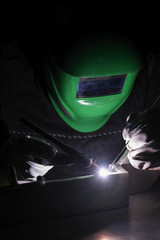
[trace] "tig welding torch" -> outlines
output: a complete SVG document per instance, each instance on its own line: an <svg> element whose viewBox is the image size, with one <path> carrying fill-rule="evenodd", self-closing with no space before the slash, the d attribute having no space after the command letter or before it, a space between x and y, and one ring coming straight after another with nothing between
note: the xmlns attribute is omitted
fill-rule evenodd
<svg viewBox="0 0 160 240"><path fill-rule="evenodd" d="M93 165L98 168L98 166L93 162L92 158L85 155L81 153L69 146L65 144L42 129L34 124L23 118L22 120L21 118L21 122L27 126L41 135L47 140L55 145L59 148L66 154L70 157L76 162L84 167L88 168L92 166L90 165Z"/></svg>

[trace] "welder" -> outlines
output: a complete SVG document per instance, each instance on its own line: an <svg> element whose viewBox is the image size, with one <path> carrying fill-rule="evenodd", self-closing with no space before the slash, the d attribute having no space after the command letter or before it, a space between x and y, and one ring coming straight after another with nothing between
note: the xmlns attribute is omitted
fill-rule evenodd
<svg viewBox="0 0 160 240"><path fill-rule="evenodd" d="M27 55L25 49L20 48L17 41L11 41L1 46L1 92L0 96L1 112L1 141L0 156L1 178L5 179L11 183L11 169L14 168L19 183L35 181L39 175L46 176L49 172L54 179L84 175L91 171L92 167L88 168L81 167L71 156L67 156L53 144L44 139L37 133L28 128L20 121L23 117L37 124L51 135L85 155L90 156L96 164L108 166L115 158L125 144L129 150L128 159L133 166L139 169L157 169L160 165L160 146L159 140L160 116L159 103L160 83L159 60L154 55L150 55L146 60L141 56L137 45L126 36L111 34L101 34L97 35L89 35L73 39L62 47L50 43L43 50L41 56L34 60ZM42 60L39 64L38 58Z"/></svg>

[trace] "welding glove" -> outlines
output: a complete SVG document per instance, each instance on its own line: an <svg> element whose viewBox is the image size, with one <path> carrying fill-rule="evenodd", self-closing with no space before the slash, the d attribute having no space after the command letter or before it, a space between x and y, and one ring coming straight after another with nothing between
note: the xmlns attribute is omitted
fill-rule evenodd
<svg viewBox="0 0 160 240"><path fill-rule="evenodd" d="M150 109L150 110L138 113L134 113L127 117L127 124L125 128L123 130L122 135L125 141L126 141L126 145L129 151L128 154L128 158L132 166L138 169L147 170L145 169L154 170L159 170L160 168L160 109Z"/></svg>
<svg viewBox="0 0 160 240"><path fill-rule="evenodd" d="M56 147L42 139L36 137L26 136L12 136L7 139L0 149L1 167L5 173L8 178L11 184L12 180L11 169L14 167L15 172L17 179L18 184L25 183L32 181L36 181L38 176L43 176L55 165L63 165L67 166L72 164L71 159L63 157L60 157L61 154L58 152Z"/></svg>

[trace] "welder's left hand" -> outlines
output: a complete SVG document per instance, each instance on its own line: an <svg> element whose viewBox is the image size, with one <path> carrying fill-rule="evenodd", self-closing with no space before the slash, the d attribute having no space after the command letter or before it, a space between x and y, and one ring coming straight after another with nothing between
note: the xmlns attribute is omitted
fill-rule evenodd
<svg viewBox="0 0 160 240"><path fill-rule="evenodd" d="M33 181L36 181L38 176L44 176L49 170L55 166L68 166L72 164L73 160L69 158L62 153L58 151L55 146L40 138L29 136L10 136L3 144L0 149L0 157L2 162L0 162L1 168L7 177L10 183L12 184L12 176L11 169L15 168L15 172L17 177L18 183L25 183Z"/></svg>
<svg viewBox="0 0 160 240"><path fill-rule="evenodd" d="M138 113L131 114L127 119L127 124L122 133L123 137L126 142L126 145L129 151L128 156L128 158L132 166L138 169L142 169L144 170L148 169L151 170L159 170L160 168L160 109L152 109L147 111L146 111L136 114Z"/></svg>

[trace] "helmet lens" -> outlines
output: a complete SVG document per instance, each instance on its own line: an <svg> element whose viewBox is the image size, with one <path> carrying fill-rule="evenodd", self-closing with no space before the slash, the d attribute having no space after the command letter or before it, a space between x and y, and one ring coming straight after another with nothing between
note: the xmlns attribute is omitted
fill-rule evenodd
<svg viewBox="0 0 160 240"><path fill-rule="evenodd" d="M123 74L125 75L117 75L101 77L91 77L87 78L83 77L80 77L77 90L76 97L77 98L83 98L98 97L102 96L113 95L121 93L127 74Z"/></svg>

